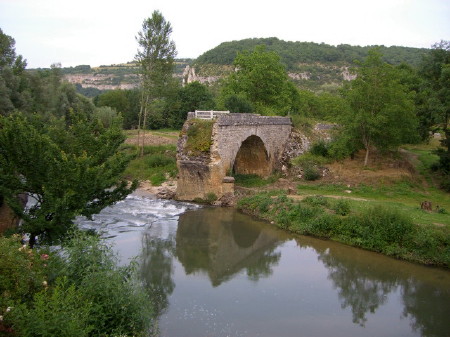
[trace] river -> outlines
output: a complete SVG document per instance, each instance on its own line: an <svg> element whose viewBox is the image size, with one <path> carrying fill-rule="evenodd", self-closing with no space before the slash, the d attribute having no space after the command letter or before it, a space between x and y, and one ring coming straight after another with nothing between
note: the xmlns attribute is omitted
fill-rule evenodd
<svg viewBox="0 0 450 337"><path fill-rule="evenodd" d="M100 230L104 238L112 243L123 264L136 256L140 264L140 272L154 299L159 314L158 325L161 336L179 337L226 336L334 336L450 336L450 272L409 263L328 241L290 234L231 209L202 207L192 204L159 199L143 194L135 193L113 206L105 209L91 220L79 219L80 227Z"/></svg>

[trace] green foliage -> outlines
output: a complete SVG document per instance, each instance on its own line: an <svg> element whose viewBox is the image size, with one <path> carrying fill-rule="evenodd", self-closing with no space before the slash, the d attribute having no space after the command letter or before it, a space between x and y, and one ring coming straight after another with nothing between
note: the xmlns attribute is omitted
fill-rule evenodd
<svg viewBox="0 0 450 337"><path fill-rule="evenodd" d="M66 337L77 336L89 336L94 327L90 321L91 309L92 304L77 290L73 284L69 285L67 279L60 279L52 289L48 290L43 290L35 294L31 306L24 304L18 306L13 309L10 320L12 321L14 328L20 336L28 337L41 336L62 336Z"/></svg>
<svg viewBox="0 0 450 337"><path fill-rule="evenodd" d="M315 166L322 166L330 162L330 159L326 158L321 155L314 154L310 152L308 152L292 159L291 161L293 165L302 166L300 167Z"/></svg>
<svg viewBox="0 0 450 337"><path fill-rule="evenodd" d="M209 192L206 196L205 202L206 200L206 202L211 204L217 200L217 197L215 193Z"/></svg>
<svg viewBox="0 0 450 337"><path fill-rule="evenodd" d="M237 69L237 71L229 75L224 84L221 95L221 99L226 103L231 104L230 100L238 98L239 105L241 108L245 106L247 101L258 113L269 114L285 114L292 109L292 102L297 92L293 85L288 78L286 70L279 57L276 53L266 51L263 45L255 48L253 52L247 52L239 53L234 61L234 65Z"/></svg>
<svg viewBox="0 0 450 337"><path fill-rule="evenodd" d="M382 251L387 247L394 245L398 248L402 247L404 244L405 237L413 230L414 226L411 218L395 210L379 206L376 206L367 210L360 214L350 217L348 223L350 227L354 228L360 240L362 240L361 246L376 251Z"/></svg>
<svg viewBox="0 0 450 337"><path fill-rule="evenodd" d="M267 178L263 178L257 175L253 174L236 174L232 176L235 178L235 184L241 186L250 188L251 187L260 187L268 185L273 183L279 178L277 175L273 175Z"/></svg>
<svg viewBox="0 0 450 337"><path fill-rule="evenodd" d="M294 201L285 195L276 197L267 193L263 193L241 199L238 203L238 208L244 211L276 223L278 227L300 234L328 238L347 244L382 253L387 255L428 264L450 267L450 233L448 227L440 227L433 225L416 225L410 216L403 212L391 207L377 205L373 206L369 205L358 209L350 208L350 201L342 199L336 200L326 198L322 196L310 196L299 202Z"/></svg>
<svg viewBox="0 0 450 337"><path fill-rule="evenodd" d="M123 127L126 129L130 129L137 128L138 124L139 104L140 97L138 89L126 90L116 89L118 90L113 90L107 91L101 94L94 98L94 102L97 107L109 107L115 110L122 115L123 121Z"/></svg>
<svg viewBox="0 0 450 337"><path fill-rule="evenodd" d="M329 159L322 156L314 154L310 152L301 155L297 157L292 159L291 161L293 165L301 167L303 170L303 178L308 181L313 181L318 179L322 176L319 170L319 167L324 165L330 161Z"/></svg>
<svg viewBox="0 0 450 337"><path fill-rule="evenodd" d="M68 126L63 120L46 121L39 117L27 118L21 114L16 114L9 117L0 117L0 143L2 151L0 153L0 193L13 210L24 221L19 230L30 235L30 245L34 244L35 237L51 242L61 239L72 226L72 219L77 215L91 216L107 206L126 197L136 186L127 187L128 183L119 179L130 159L117 150L125 138L116 122L110 128L105 128L96 120L90 120L74 113ZM31 207L24 210L16 197L19 193L24 193L37 202Z"/></svg>
<svg viewBox="0 0 450 337"><path fill-rule="evenodd" d="M306 197L303 201L308 204L312 206L319 206L328 207L329 205L328 199L323 196L319 195L314 195L316 196L310 196Z"/></svg>
<svg viewBox="0 0 450 337"><path fill-rule="evenodd" d="M212 142L212 129L215 122L213 120L209 120L191 119L188 125L187 134L188 138L185 147L185 151L196 153L209 152Z"/></svg>
<svg viewBox="0 0 450 337"><path fill-rule="evenodd" d="M324 140L320 140L317 142L312 144L312 145L309 151L312 155L324 157L328 157L329 155L328 149L328 145Z"/></svg>
<svg viewBox="0 0 450 337"><path fill-rule="evenodd" d="M95 108L93 114L93 118L99 120L103 127L107 128L111 127L114 123L118 123L117 122L120 117L120 115L118 115L117 111L109 107L104 106L104 107Z"/></svg>
<svg viewBox="0 0 450 337"><path fill-rule="evenodd" d="M54 115L60 117L65 116L67 119L71 110L76 110L80 113L90 114L93 109L92 103L84 96L77 94L75 87L71 84L63 82L60 65L56 64L49 69L29 72L25 70L26 66L26 62L20 55L16 55L14 46L15 42L13 38L7 35L0 29L0 115L8 115L14 111L19 110L25 113L39 113L45 115Z"/></svg>
<svg viewBox="0 0 450 337"><path fill-rule="evenodd" d="M122 148L125 151L134 154L134 159L129 164L124 172L124 176L129 179L148 180L155 186L160 185L167 180L167 177L175 177L177 172L176 161L175 157L176 153L176 149L174 145L144 146L144 154L142 158L137 155L138 151L138 146L128 145Z"/></svg>
<svg viewBox="0 0 450 337"><path fill-rule="evenodd" d="M181 128L186 119L188 112L199 110L213 110L215 106L213 95L209 88L205 85L196 81L178 88L175 95L167 100L166 113L168 115L167 122L167 126L178 129Z"/></svg>
<svg viewBox="0 0 450 337"><path fill-rule="evenodd" d="M36 251L30 249L26 246L22 246L19 235L17 235L10 238L0 237L0 315L3 315L6 308L13 305L17 302L29 301L34 293L38 292L43 289L43 282L47 280L48 272L44 266L45 262Z"/></svg>
<svg viewBox="0 0 450 337"><path fill-rule="evenodd" d="M343 44L337 46L333 46L322 43L284 41L274 37L269 38L259 38L245 39L237 41L225 42L199 56L196 60L196 64L220 64L225 65L232 64L238 53L240 52L253 50L256 46L265 45L268 51L277 52L281 57L282 62L286 65L289 70L295 70L305 63L315 63L319 62L326 63L332 62L352 64L355 60L363 60L367 55L371 47L352 46ZM399 64L403 62L416 66L421 62L422 56L426 54L426 49L393 46L391 47L380 46L380 50L384 55L384 61L391 64Z"/></svg>
<svg viewBox="0 0 450 337"><path fill-rule="evenodd" d="M11 253L3 254L0 263L2 274L1 283L2 299L0 310L6 327L11 327L21 336L145 336L152 324L152 302L137 277L136 265L132 264L126 267L119 267L117 258L108 245L97 237L80 232L73 232L70 240L66 242L61 250L46 254L22 246L17 238L6 239L0 236L0 250ZM18 285L16 281L21 279L25 280ZM42 281L42 275L46 275L45 282ZM35 268L39 273L32 272ZM24 275L17 274L21 271Z"/></svg>
<svg viewBox="0 0 450 337"><path fill-rule="evenodd" d="M133 264L128 267L117 267L118 261L109 246L95 236L90 236L76 232L74 236L65 247L66 261L63 272L77 287L84 299L91 303L89 322L93 327L92 335L134 335L146 332L151 322L152 305L149 299L137 278L137 270Z"/></svg>
<svg viewBox="0 0 450 337"><path fill-rule="evenodd" d="M358 70L358 77L349 84L343 92L346 99L351 109L341 116L341 122L344 127L343 131L355 142L361 144L366 151L366 158L364 163L365 167L368 162L370 150L374 147L383 150L396 147L404 142L417 130L417 120L415 114L412 94L408 92L406 87L398 82L395 70L392 66L382 62L382 57L378 49L372 49L369 53L367 58Z"/></svg>
<svg viewBox="0 0 450 337"><path fill-rule="evenodd" d="M303 178L307 181L313 181L318 180L321 176L321 175L317 167L310 165L303 167Z"/></svg>
<svg viewBox="0 0 450 337"><path fill-rule="evenodd" d="M245 97L238 95L233 95L233 94L226 97L224 103L224 107L229 111L233 113L251 113L255 110L251 102Z"/></svg>
<svg viewBox="0 0 450 337"><path fill-rule="evenodd" d="M154 129L166 126L163 121L167 118L164 115L164 99L170 96L174 83L172 76L174 69L174 61L176 54L176 48L175 44L171 39L172 27L170 22L166 21L161 12L155 10L150 17L144 20L142 26L142 30L138 32L136 39L139 46L136 59L140 69L141 89L140 107L138 128L146 128L147 124Z"/></svg>
<svg viewBox="0 0 450 337"><path fill-rule="evenodd" d="M331 208L331 209L335 211L336 214L343 216L345 216L349 214L351 210L350 203L348 200L342 199L338 199Z"/></svg>

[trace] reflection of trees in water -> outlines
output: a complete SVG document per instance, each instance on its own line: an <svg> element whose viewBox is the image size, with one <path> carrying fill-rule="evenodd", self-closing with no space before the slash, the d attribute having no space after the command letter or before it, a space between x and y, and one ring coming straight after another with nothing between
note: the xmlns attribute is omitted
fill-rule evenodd
<svg viewBox="0 0 450 337"><path fill-rule="evenodd" d="M412 318L412 326L415 331L420 331L422 336L444 336L448 337L450 334L450 326L449 322L450 312L450 299L449 301L450 285L446 290L433 287L423 282L414 282L410 280L406 280L403 285L402 290L402 295L404 303L404 316Z"/></svg>
<svg viewBox="0 0 450 337"><path fill-rule="evenodd" d="M246 267L247 275L250 280L255 282L262 278L268 277L272 275L273 271L272 267L278 265L279 261L281 257L281 252L275 252L276 247L274 247L267 251L263 252L256 263L251 264Z"/></svg>
<svg viewBox="0 0 450 337"><path fill-rule="evenodd" d="M351 308L354 323L364 326L367 319L367 313L374 313L382 305L386 303L389 294L400 288L404 305L403 316L410 318L412 330L419 331L422 336L437 336L448 337L448 317L450 317L450 289L445 281L448 280L448 271L435 270L401 261L397 261L377 254L348 247L334 243L316 240L299 240L299 246L309 246L315 249L324 265L328 270L328 277L332 282L337 291L342 308ZM444 281L435 281L440 278Z"/></svg>
<svg viewBox="0 0 450 337"><path fill-rule="evenodd" d="M328 269L329 274L328 278L332 280L335 288L338 290L338 295L342 309L350 307L352 312L352 322L364 326L367 320L366 315L368 312L375 313L379 306L385 303L387 296L396 286L397 281L394 279L380 279L370 268L363 269L359 266L354 264L347 264L343 261L335 258L333 254L325 253L320 255L320 259Z"/></svg>
<svg viewBox="0 0 450 337"><path fill-rule="evenodd" d="M142 237L142 251L140 259L141 275L147 289L154 304L155 312L155 317L157 317L163 313L168 307L168 298L172 293L175 287L175 284L172 278L173 268L172 262L174 247L174 241L172 236L165 240L153 237L148 233L144 233Z"/></svg>

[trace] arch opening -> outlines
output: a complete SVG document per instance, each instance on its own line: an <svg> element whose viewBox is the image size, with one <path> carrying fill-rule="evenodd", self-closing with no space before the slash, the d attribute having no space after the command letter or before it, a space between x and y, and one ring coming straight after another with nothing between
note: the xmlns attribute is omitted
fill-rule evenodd
<svg viewBox="0 0 450 337"><path fill-rule="evenodd" d="M272 171L268 154L264 144L260 137L253 135L242 142L234 161L233 168L233 174L254 174L262 177L266 177L270 175Z"/></svg>

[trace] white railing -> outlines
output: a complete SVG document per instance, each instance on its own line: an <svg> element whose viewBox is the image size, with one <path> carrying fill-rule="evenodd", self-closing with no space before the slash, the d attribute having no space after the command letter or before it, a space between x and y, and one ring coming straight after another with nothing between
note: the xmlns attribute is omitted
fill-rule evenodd
<svg viewBox="0 0 450 337"><path fill-rule="evenodd" d="M220 115L223 114L227 114L231 112L227 111L216 111L212 110L208 111L195 110L194 114L194 118L203 119L212 119L216 118Z"/></svg>

